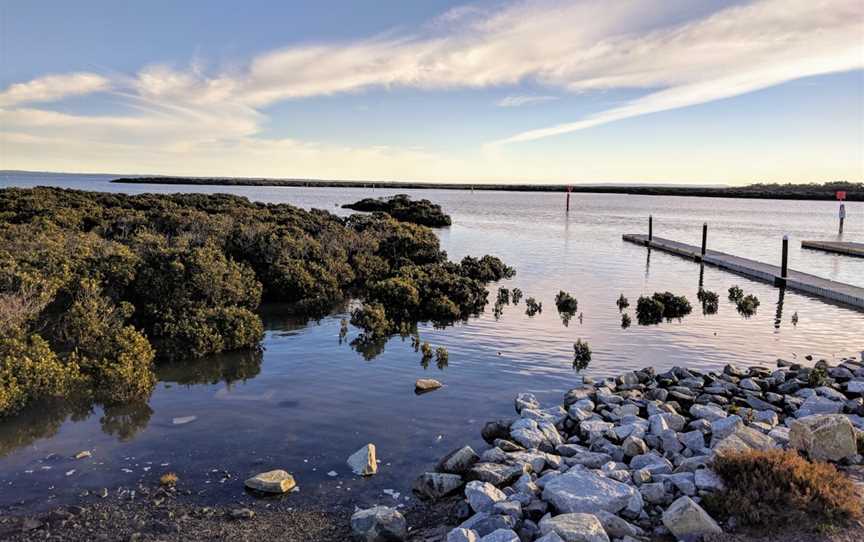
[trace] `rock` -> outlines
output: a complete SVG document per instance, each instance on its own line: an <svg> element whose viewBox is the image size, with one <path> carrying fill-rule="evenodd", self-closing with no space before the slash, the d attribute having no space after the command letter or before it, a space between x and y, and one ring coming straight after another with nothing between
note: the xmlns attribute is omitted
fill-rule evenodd
<svg viewBox="0 0 864 542"><path fill-rule="evenodd" d="M672 501L672 494L667 491L663 482L653 482L651 483L644 483L639 488L643 498L647 502L653 504L664 504Z"/></svg>
<svg viewBox="0 0 864 542"><path fill-rule="evenodd" d="M626 536L638 536L642 534L642 530L614 514L601 510L595 514L600 521L607 535L615 539L622 538Z"/></svg>
<svg viewBox="0 0 864 542"><path fill-rule="evenodd" d="M498 529L487 535L482 537L479 542L520 542L519 536L512 529Z"/></svg>
<svg viewBox="0 0 864 542"><path fill-rule="evenodd" d="M626 456L633 457L647 453L648 449L647 445L641 438L630 435L622 442L622 448Z"/></svg>
<svg viewBox="0 0 864 542"><path fill-rule="evenodd" d="M542 534L555 533L565 542L609 542L609 538L600 521L595 515L587 513L567 513L552 517L548 517L541 520L539 525Z"/></svg>
<svg viewBox="0 0 864 542"><path fill-rule="evenodd" d="M769 436L764 434L753 428L744 426L739 426L734 433L717 442L712 441L712 449L715 454L722 455L732 452L746 451L751 450L766 450L777 447L777 443Z"/></svg>
<svg viewBox="0 0 864 542"><path fill-rule="evenodd" d="M835 461L857 454L857 450L855 430L847 417L840 414L806 416L792 422L790 429L790 445L799 450L806 452L811 459Z"/></svg>
<svg viewBox="0 0 864 542"><path fill-rule="evenodd" d="M591 469L598 469L605 463L609 462L612 458L609 454L594 452L584 452L566 459L567 464L572 465L582 465Z"/></svg>
<svg viewBox="0 0 864 542"><path fill-rule="evenodd" d="M700 431L697 430L684 433L680 433L678 436L682 444L687 448L695 452L698 452L705 448L705 439L704 434Z"/></svg>
<svg viewBox="0 0 864 542"><path fill-rule="evenodd" d="M407 524L401 513L394 509L382 506L376 506L369 509L357 511L351 516L351 527L354 538L366 542L401 542L407 537Z"/></svg>
<svg viewBox="0 0 864 542"><path fill-rule="evenodd" d="M378 467L376 459L376 448L374 444L369 443L350 456L347 461L348 465L356 475L366 476L370 476L377 473Z"/></svg>
<svg viewBox="0 0 864 542"><path fill-rule="evenodd" d="M415 383L415 393L421 394L428 392L433 391L442 387L442 383L440 381L433 379L418 379Z"/></svg>
<svg viewBox="0 0 864 542"><path fill-rule="evenodd" d="M250 509L246 508L241 508L239 509L232 509L229 513L229 518L236 520L244 520L253 519L256 513Z"/></svg>
<svg viewBox="0 0 864 542"><path fill-rule="evenodd" d="M841 412L843 406L842 402L833 400L817 395L811 395L803 403L796 413L796 417L801 418L818 414L835 414Z"/></svg>
<svg viewBox="0 0 864 542"><path fill-rule="evenodd" d="M757 382L750 378L744 378L739 383L739 387L746 390L753 391L761 391L761 386Z"/></svg>
<svg viewBox="0 0 864 542"><path fill-rule="evenodd" d="M470 529L458 528L454 528L447 534L446 542L477 542L479 538L476 532Z"/></svg>
<svg viewBox="0 0 864 542"><path fill-rule="evenodd" d="M535 542L564 542L562 538L558 534L551 530L550 532L543 536L535 540Z"/></svg>
<svg viewBox="0 0 864 542"><path fill-rule="evenodd" d="M568 472L555 477L545 484L542 495L545 500L561 513L568 513L581 512L592 513L598 510L605 510L611 513L616 513L628 507L631 500L639 494L632 486L600 476L582 467L578 466L571 468Z"/></svg>
<svg viewBox="0 0 864 542"><path fill-rule="evenodd" d="M662 513L662 521L664 525L676 538L681 539L711 534L719 534L723 531L710 515L689 497L683 496L674 502Z"/></svg>
<svg viewBox="0 0 864 542"><path fill-rule="evenodd" d="M282 494L292 490L297 485L292 475L283 470L273 470L258 474L253 477L246 480L244 484L247 488L265 493Z"/></svg>
<svg viewBox="0 0 864 542"><path fill-rule="evenodd" d="M694 472L695 478L695 485L700 490L716 492L725 490L725 485L720 477L713 471L709 469L699 469Z"/></svg>
<svg viewBox="0 0 864 542"><path fill-rule="evenodd" d="M514 441L528 449L538 449L545 440L545 435L540 429L538 424L535 420L523 418L513 422L510 428L510 436Z"/></svg>
<svg viewBox="0 0 864 542"><path fill-rule="evenodd" d="M521 521L523 516L521 505L519 501L515 500L497 501L492 507L492 513L495 514L505 515L513 517L517 522ZM523 496L515 495L510 497L510 499L515 499L521 497L525 497L527 505L531 500L530 496L525 495Z"/></svg>
<svg viewBox="0 0 864 542"><path fill-rule="evenodd" d="M479 461L479 457L471 446L464 446L449 453L440 460L437 466L437 470L445 473L458 474L462 475L466 473Z"/></svg>
<svg viewBox="0 0 864 542"><path fill-rule="evenodd" d="M495 463L476 463L469 471L466 477L469 479L483 481L491 483L496 486L505 486L512 483L525 473L524 467L519 465L506 465Z"/></svg>
<svg viewBox="0 0 864 542"><path fill-rule="evenodd" d="M738 428L743 426L743 422L742 418L736 415L732 415L725 418L716 420L711 423L712 443L711 447L713 448L715 442L718 442L724 438L734 433Z"/></svg>
<svg viewBox="0 0 864 542"><path fill-rule="evenodd" d="M196 420L198 416L185 416L183 417L176 417L172 419L172 425L184 425L192 422Z"/></svg>
<svg viewBox="0 0 864 542"><path fill-rule="evenodd" d="M540 404L535 395L530 393L521 393L516 396L514 403L515 403L515 408L517 413L521 413L522 410L526 408L531 409L540 409Z"/></svg>
<svg viewBox="0 0 864 542"><path fill-rule="evenodd" d="M491 421L486 423L481 431L481 436L487 443L492 444L497 439L510 439L510 427L512 422L507 420L497 420L495 421Z"/></svg>
<svg viewBox="0 0 864 542"><path fill-rule="evenodd" d="M488 512L494 504L500 501L504 501L507 497L504 493L488 482L472 481L465 486L465 496L471 507L475 512Z"/></svg>
<svg viewBox="0 0 864 542"><path fill-rule="evenodd" d="M710 405L693 404L688 412L695 418L700 419L704 419L711 422L727 417L729 413L714 405Z"/></svg>
<svg viewBox="0 0 864 542"><path fill-rule="evenodd" d="M864 380L854 380L847 383L847 393L852 394L860 395L864 395Z"/></svg>
<svg viewBox="0 0 864 542"><path fill-rule="evenodd" d="M462 487L463 483L462 477L456 474L436 473L429 472L421 474L415 481L413 489L419 496L434 500L439 499L456 491Z"/></svg>
<svg viewBox="0 0 864 542"><path fill-rule="evenodd" d="M459 527L476 531L478 535L482 537L500 529L513 529L516 525L516 520L509 516L489 514L490 513L478 513L473 516L461 524Z"/></svg>
<svg viewBox="0 0 864 542"><path fill-rule="evenodd" d="M73 457L77 460L83 459L86 458L90 458L93 454L89 451L86 450L84 451L79 452Z"/></svg>

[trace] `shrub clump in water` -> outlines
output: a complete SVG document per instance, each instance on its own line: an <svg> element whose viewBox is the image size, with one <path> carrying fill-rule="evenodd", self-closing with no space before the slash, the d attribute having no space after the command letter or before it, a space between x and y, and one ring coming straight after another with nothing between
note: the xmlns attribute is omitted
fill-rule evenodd
<svg viewBox="0 0 864 542"><path fill-rule="evenodd" d="M622 313L621 324L621 328L626 329L630 327L632 323L632 320L630 315L626 313Z"/></svg>
<svg viewBox="0 0 864 542"><path fill-rule="evenodd" d="M626 308L630 306L629 300L625 297L623 293L621 293L617 301L616 302L617 308L618 306L619 311L623 311Z"/></svg>
<svg viewBox="0 0 864 542"><path fill-rule="evenodd" d="M497 292L497 299L496 303L504 305L508 305L510 302L510 290L507 288L500 287Z"/></svg>
<svg viewBox="0 0 864 542"><path fill-rule="evenodd" d="M556 306L565 326L569 324L570 319L574 316L577 310L578 304L577 300L568 293L562 290L556 295L555 300Z"/></svg>
<svg viewBox="0 0 864 542"><path fill-rule="evenodd" d="M760 303L759 299L755 295L749 294L739 300L736 305L738 312L745 317L749 317L755 314Z"/></svg>
<svg viewBox="0 0 864 542"><path fill-rule="evenodd" d="M580 337L574 344L574 354L573 367L577 370L584 370L590 363L592 355L592 352L587 341L583 341Z"/></svg>
<svg viewBox="0 0 864 542"><path fill-rule="evenodd" d="M744 292L738 285L734 285L728 289L728 297L730 301L737 303L744 297Z"/></svg>
<svg viewBox="0 0 864 542"><path fill-rule="evenodd" d="M518 288L513 288L511 297L513 305L518 305L523 296L523 292Z"/></svg>
<svg viewBox="0 0 864 542"><path fill-rule="evenodd" d="M533 316L538 313L542 313L542 302L538 302L532 297L528 297L526 300L526 314L529 316Z"/></svg>
<svg viewBox="0 0 864 542"><path fill-rule="evenodd" d="M451 217L443 212L440 205L435 204L426 199L414 201L407 194L399 194L391 197L379 198L366 198L351 204L344 204L343 208L367 212L383 212L402 222L407 222L430 227L443 227L452 225Z"/></svg>
<svg viewBox="0 0 864 542"><path fill-rule="evenodd" d="M668 320L683 318L692 311L692 307L686 297L682 296L677 296L669 292L655 292L651 297L641 296L637 302L637 319L641 325L659 324L664 317Z"/></svg>
<svg viewBox="0 0 864 542"><path fill-rule="evenodd" d="M774 528L810 521L822 526L851 521L862 517L862 502L853 483L832 465L824 462L810 462L793 451L770 450L738 452L716 457L713 468L723 480L727 488L723 493L712 496L707 503L709 507L722 514L737 517L748 525Z"/></svg>
<svg viewBox="0 0 864 542"><path fill-rule="evenodd" d="M712 291L706 290L700 288L697 297L702 306L703 314L709 315L710 314L716 314L719 307L719 297L717 293Z"/></svg>

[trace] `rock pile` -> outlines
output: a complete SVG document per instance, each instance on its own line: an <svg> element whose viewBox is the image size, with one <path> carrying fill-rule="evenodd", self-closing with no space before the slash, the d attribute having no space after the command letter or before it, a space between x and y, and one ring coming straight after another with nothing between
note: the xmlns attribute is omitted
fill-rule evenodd
<svg viewBox="0 0 864 542"><path fill-rule="evenodd" d="M435 471L420 475L414 489L422 497L436 499L462 491L466 497L453 508L454 523L462 522L447 535L447 542L481 541L604 542L611 540L631 542L669 533L679 539L697 539L705 534L722 532L721 526L699 505L705 495L724 490L723 482L711 469L713 457L734 451L792 446L811 458L857 464L864 462L856 447L864 426L864 364L847 358L836 368L819 361L813 369L778 359L777 368L726 366L720 374L677 368L657 375L652 367L596 382L585 378L582 385L565 393L562 405L543 408L534 395L525 393L515 397L516 418L487 422L481 434L491 447L479 454L468 445L453 451L440 461Z"/></svg>

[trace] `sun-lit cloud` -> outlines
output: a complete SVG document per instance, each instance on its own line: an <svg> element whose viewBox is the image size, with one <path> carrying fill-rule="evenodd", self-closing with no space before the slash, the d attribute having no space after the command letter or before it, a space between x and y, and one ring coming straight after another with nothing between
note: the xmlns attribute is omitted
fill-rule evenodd
<svg viewBox="0 0 864 542"><path fill-rule="evenodd" d="M498 101L497 104L500 107L519 107L527 105L532 105L545 102L557 100L558 96L544 95L515 95L511 96L507 96Z"/></svg>
<svg viewBox="0 0 864 542"><path fill-rule="evenodd" d="M68 149L103 149L136 161L120 149L146 148L147 155L193 152L197 166L224 164L228 154L234 163L271 156L281 164L304 163L326 172L335 152L354 157L348 162L393 160L394 170L431 161L428 154L393 148L321 146L291 139L276 140L262 136L272 104L324 96L404 88L440 93L455 89L504 89L513 93L496 103L502 107L526 106L573 95L624 89L639 96L622 105L514 134L503 134L492 146L536 140L638 116L729 98L809 76L864 68L864 5L858 0L756 0L724 7L706 0L576 0L526 0L486 6L469 5L453 8L412 32L394 31L357 40L296 45L260 53L243 62L209 71L199 56L187 65L150 64L128 75L82 73L52 74L0 90L0 130L20 153L26 145L66 145ZM127 109L107 115L61 112L30 104L58 102L69 97L110 91ZM544 89L544 94L526 94L522 86Z"/></svg>
<svg viewBox="0 0 864 542"><path fill-rule="evenodd" d="M69 74L48 75L23 83L13 84L0 93L0 107L8 107L27 103L56 101L70 96L83 95L108 90L112 83L106 78L98 74L78 72Z"/></svg>

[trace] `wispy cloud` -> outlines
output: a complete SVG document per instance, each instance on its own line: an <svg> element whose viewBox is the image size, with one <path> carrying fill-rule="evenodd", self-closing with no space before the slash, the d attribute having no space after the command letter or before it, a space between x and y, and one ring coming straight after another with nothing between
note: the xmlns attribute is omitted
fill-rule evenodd
<svg viewBox="0 0 864 542"><path fill-rule="evenodd" d="M500 107L519 107L527 105L532 105L545 102L557 100L558 96L546 95L515 95L511 96L507 96L498 101L497 104Z"/></svg>
<svg viewBox="0 0 864 542"><path fill-rule="evenodd" d="M358 41L293 46L263 53L236 67L208 72L197 59L188 68L152 64L129 76L78 73L51 75L12 85L0 93L0 129L22 141L25 135L56 138L63 136L92 145L143 144L168 151L197 148L203 153L234 149L249 154L254 142L267 149L271 142L258 136L268 118L265 107L281 101L399 87L436 91L455 89L514 87L524 83L549 89L550 95L511 95L497 103L503 107L523 106L553 99L555 94L627 89L641 92L642 96L626 104L570 121L506 136L492 144L532 141L637 116L728 98L800 78L864 67L861 38L864 33L864 4L857 0L758 0L725 8L707 0L580 0L529 0L504 3L495 12L470 5L451 10L413 33L385 34ZM108 90L127 99L129 113L110 116L62 114L23 105Z"/></svg>

